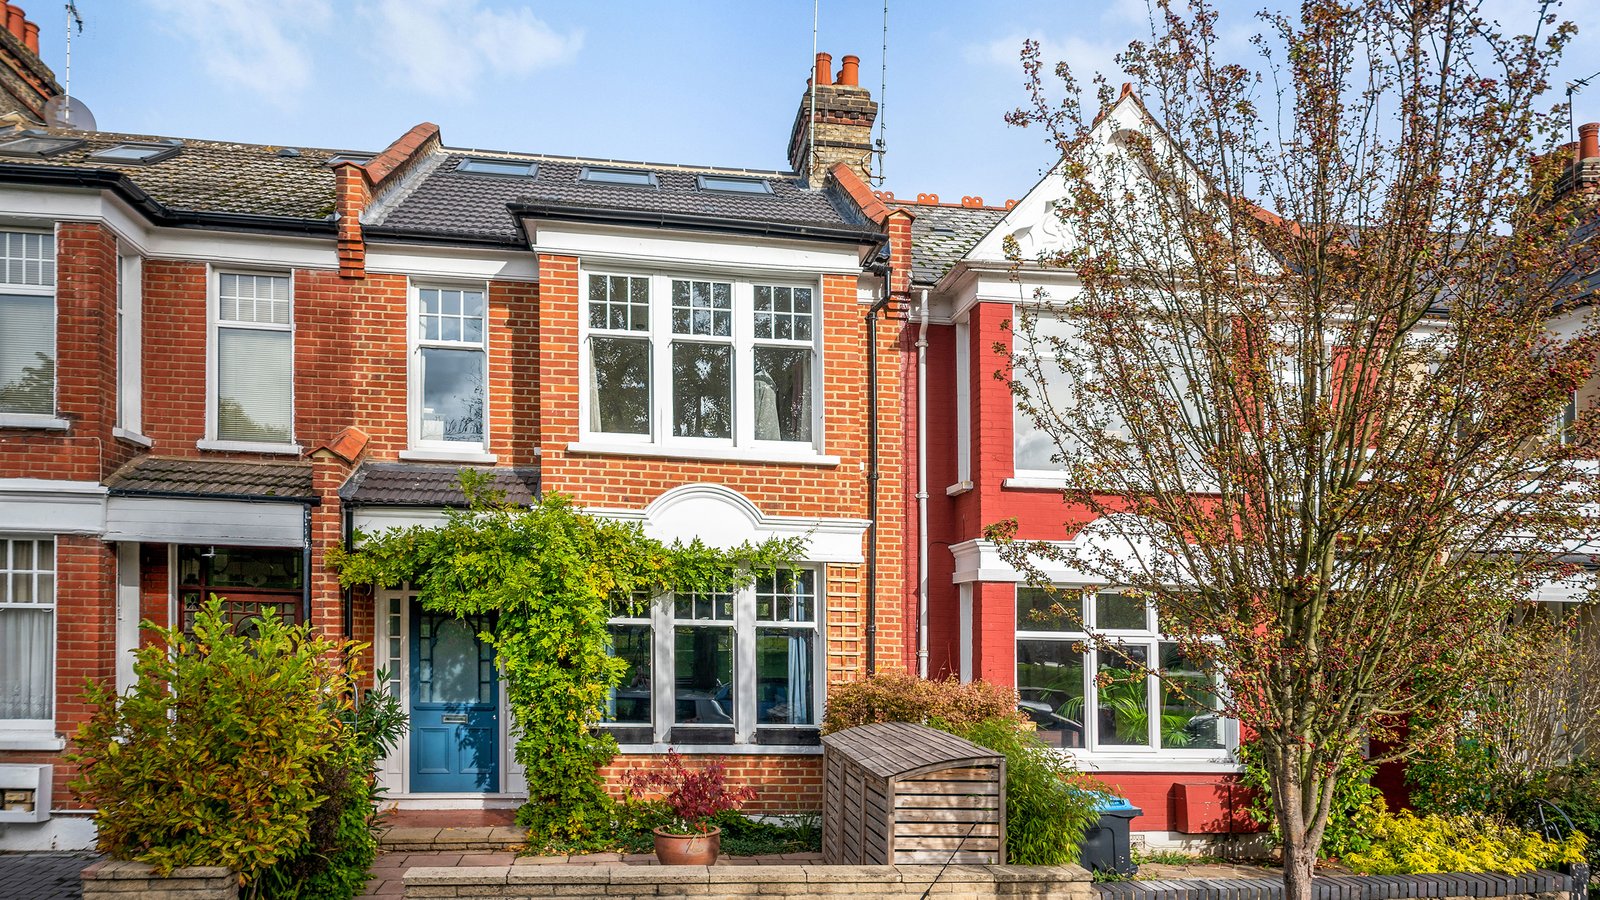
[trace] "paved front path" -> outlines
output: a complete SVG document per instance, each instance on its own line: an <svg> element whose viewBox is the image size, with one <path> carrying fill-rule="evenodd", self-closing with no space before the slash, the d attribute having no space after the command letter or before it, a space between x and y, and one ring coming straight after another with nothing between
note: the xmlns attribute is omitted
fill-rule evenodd
<svg viewBox="0 0 1600 900"><path fill-rule="evenodd" d="M622 863L638 865L658 865L654 853L636 854L602 853L566 856L537 856L519 857L513 852L384 852L374 862L364 898L396 898L403 895L403 874L409 868L423 866L486 866L564 864L593 864ZM717 865L747 865L776 864L799 865L821 863L821 853L799 853L794 854L748 857L721 857Z"/></svg>
<svg viewBox="0 0 1600 900"><path fill-rule="evenodd" d="M32 853L0 854L0 896L10 900L81 900L82 890L79 872L99 858L98 854L83 852L42 852Z"/></svg>

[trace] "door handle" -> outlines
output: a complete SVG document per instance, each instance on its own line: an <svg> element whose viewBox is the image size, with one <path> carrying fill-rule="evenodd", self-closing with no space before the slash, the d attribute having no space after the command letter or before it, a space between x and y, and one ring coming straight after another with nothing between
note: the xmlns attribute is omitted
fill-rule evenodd
<svg viewBox="0 0 1600 900"><path fill-rule="evenodd" d="M440 717L443 724L468 724L468 716L465 714L445 714Z"/></svg>

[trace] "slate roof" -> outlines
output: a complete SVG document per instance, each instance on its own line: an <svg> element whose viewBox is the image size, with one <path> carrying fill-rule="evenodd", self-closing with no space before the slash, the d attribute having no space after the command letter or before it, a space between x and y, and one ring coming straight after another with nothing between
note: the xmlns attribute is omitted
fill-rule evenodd
<svg viewBox="0 0 1600 900"><path fill-rule="evenodd" d="M506 501L519 504L531 504L539 495L539 471L537 467L488 467L390 462L368 462L361 465L339 490L341 499L354 505L385 506L466 507L467 501L459 486L458 475L465 468L490 474L490 488L504 492Z"/></svg>
<svg viewBox="0 0 1600 900"><path fill-rule="evenodd" d="M209 213L228 213L322 220L330 218L335 206L335 175L327 163L332 157L349 151L191 139L182 139L178 153L150 164L132 165L89 157L93 152L129 142L158 142L172 139L157 136L50 129L44 134L83 140L83 145L42 158L21 157L0 153L0 165L36 168L66 168L118 172L130 178L136 186L170 209ZM0 133L0 142L23 135Z"/></svg>
<svg viewBox="0 0 1600 900"><path fill-rule="evenodd" d="M806 189L797 175L787 173L499 153L470 153L447 149L414 170L393 196L379 200L364 221L370 234L421 232L508 243L521 242L516 220L507 207L512 204L652 214L703 216L729 221L820 229L856 229L865 233L876 232L848 196L835 187ZM458 172L457 166L467 157L536 162L538 169L532 178ZM734 193L700 190L696 178L703 173L760 177L772 186L772 193ZM585 166L654 173L658 184L652 187L585 182L578 177Z"/></svg>
<svg viewBox="0 0 1600 900"><path fill-rule="evenodd" d="M308 461L247 462L238 461L150 456L135 460L125 465L106 479L105 483L112 495L135 496L185 496L203 498L240 498L308 502L317 500L312 479L312 464Z"/></svg>
<svg viewBox="0 0 1600 900"><path fill-rule="evenodd" d="M914 217L912 225L912 259L913 283L931 285L937 282L989 232L1007 214L1008 210L978 207L934 206L907 203L895 205L910 211Z"/></svg>

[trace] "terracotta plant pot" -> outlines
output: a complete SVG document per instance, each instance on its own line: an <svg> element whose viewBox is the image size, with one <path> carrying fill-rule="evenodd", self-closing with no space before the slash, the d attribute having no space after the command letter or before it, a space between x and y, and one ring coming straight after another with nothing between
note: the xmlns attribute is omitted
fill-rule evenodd
<svg viewBox="0 0 1600 900"><path fill-rule="evenodd" d="M655 851L659 862L664 865L710 865L716 861L720 850L720 827L714 827L705 832L685 835L672 833L660 827L653 829Z"/></svg>

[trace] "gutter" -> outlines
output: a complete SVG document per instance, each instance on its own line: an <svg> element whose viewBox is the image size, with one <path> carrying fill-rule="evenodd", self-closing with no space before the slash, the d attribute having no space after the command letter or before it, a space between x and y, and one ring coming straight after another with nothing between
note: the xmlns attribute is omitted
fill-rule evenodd
<svg viewBox="0 0 1600 900"><path fill-rule="evenodd" d="M280 496L252 494L203 493L176 491L138 490L120 490L113 487L108 489L108 497L152 498L175 499L210 500L261 503L293 503L314 506L320 505L321 498L313 496Z"/></svg>
<svg viewBox="0 0 1600 900"><path fill-rule="evenodd" d="M180 228L204 228L282 234L298 234L314 237L335 237L338 228L333 218L319 219L239 213L207 212L173 209L153 197L127 176L118 172L58 166L25 165L0 163L0 183L105 190L115 194L138 210L155 225Z"/></svg>
<svg viewBox="0 0 1600 900"><path fill-rule="evenodd" d="M526 230L521 223L524 218L604 224L683 228L703 231L773 237L787 237L879 246L888 237L875 229L807 225L772 221L735 219L700 214L561 205L542 203L514 203L508 204L508 209L518 221L518 229L526 235Z"/></svg>

